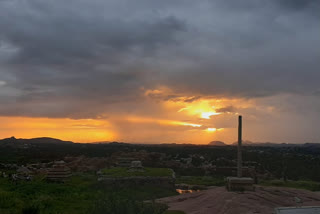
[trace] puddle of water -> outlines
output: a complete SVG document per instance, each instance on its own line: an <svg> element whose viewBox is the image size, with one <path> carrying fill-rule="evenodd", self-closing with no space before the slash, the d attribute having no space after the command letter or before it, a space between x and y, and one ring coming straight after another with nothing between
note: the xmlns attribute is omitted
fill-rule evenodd
<svg viewBox="0 0 320 214"><path fill-rule="evenodd" d="M180 189L176 189L176 190L179 194L192 193L196 192L200 192L200 190L188 190Z"/></svg>

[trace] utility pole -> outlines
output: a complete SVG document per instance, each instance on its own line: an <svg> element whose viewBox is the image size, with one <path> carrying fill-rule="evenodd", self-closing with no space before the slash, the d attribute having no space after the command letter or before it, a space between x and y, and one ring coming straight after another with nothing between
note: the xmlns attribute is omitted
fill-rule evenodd
<svg viewBox="0 0 320 214"><path fill-rule="evenodd" d="M250 177L242 177L242 130L242 116L239 116L238 121L238 133L237 160L237 177L227 177L227 187L228 191L239 191L247 190L254 191L254 187L253 184L254 182L252 178Z"/></svg>
<svg viewBox="0 0 320 214"><path fill-rule="evenodd" d="M239 116L238 123L238 146L237 150L238 148L237 159L237 177L241 178L242 176L242 147L241 149L242 145L242 116Z"/></svg>

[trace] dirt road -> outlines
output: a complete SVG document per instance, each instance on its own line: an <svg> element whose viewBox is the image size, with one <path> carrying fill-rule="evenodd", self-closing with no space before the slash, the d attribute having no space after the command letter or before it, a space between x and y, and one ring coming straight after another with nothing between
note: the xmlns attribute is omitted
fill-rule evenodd
<svg viewBox="0 0 320 214"><path fill-rule="evenodd" d="M214 187L200 192L183 194L181 195L158 199L158 202L169 204L169 210L181 210L189 214L258 214L256 213L265 214L272 214L275 207L280 207L297 206L295 196L302 200L302 206L320 206L320 194L309 191L290 188L272 187L265 187L257 186L256 191L252 192L237 193L235 192L229 192L223 187Z"/></svg>

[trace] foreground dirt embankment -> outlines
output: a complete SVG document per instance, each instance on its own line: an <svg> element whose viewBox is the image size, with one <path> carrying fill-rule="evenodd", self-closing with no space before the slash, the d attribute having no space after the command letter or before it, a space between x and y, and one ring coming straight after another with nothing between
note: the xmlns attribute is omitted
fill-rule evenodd
<svg viewBox="0 0 320 214"><path fill-rule="evenodd" d="M156 200L159 202L168 204L170 210L180 210L190 214L258 214L256 213L265 214L273 214L274 208L279 207L296 206L297 204L295 198L296 197L300 198L302 202L302 206L320 206L320 194L309 191L290 188L274 187L267 187L257 186L256 191L240 193L226 191L225 187L214 187L200 192L184 194L181 195L163 198Z"/></svg>

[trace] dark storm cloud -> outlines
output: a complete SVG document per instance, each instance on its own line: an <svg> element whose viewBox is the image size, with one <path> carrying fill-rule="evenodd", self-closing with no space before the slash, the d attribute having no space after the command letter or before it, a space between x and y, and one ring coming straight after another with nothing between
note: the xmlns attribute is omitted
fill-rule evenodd
<svg viewBox="0 0 320 214"><path fill-rule="evenodd" d="M254 10L263 11L266 9L273 9L267 11L269 14L280 11L283 14L287 12L309 10L309 12L314 10L315 9L319 8L320 5L318 0L278 0L269 1L259 0L250 0L242 1L230 0L226 1L222 0L215 0L217 1L212 1L214 5L218 5L225 9L231 10L234 12L240 12ZM311 15L317 15L315 14L308 14Z"/></svg>
<svg viewBox="0 0 320 214"><path fill-rule="evenodd" d="M228 106L226 107L215 109L216 112L221 113L228 113L235 112L236 108L233 106Z"/></svg>
<svg viewBox="0 0 320 214"><path fill-rule="evenodd" d="M164 100L177 100L187 102L192 102L205 96L260 97L275 95L280 93L315 94L319 89L317 80L320 79L319 64L320 51L317 46L320 36L316 10L320 5L319 1L280 0L268 1L253 0L239 1L166 1L134 3L130 1L67 1L47 1L33 0L27 1L7 0L0 2L0 81L4 81L6 85L0 85L0 97L1 101L0 114L58 117L94 117L106 111L115 111L108 106L115 103L123 103L130 110L132 103L144 100L144 90L165 86L172 89L172 93L160 98Z"/></svg>
<svg viewBox="0 0 320 214"><path fill-rule="evenodd" d="M298 10L311 9L311 8L315 9L319 9L319 7L320 5L318 0L306 0L302 1L298 0L280 0L275 2L275 3L280 4L283 8L291 10Z"/></svg>
<svg viewBox="0 0 320 214"><path fill-rule="evenodd" d="M6 25L4 38L21 49L17 57L13 59L12 63L41 64L49 65L56 64L69 64L73 62L72 60L91 60L98 59L102 57L111 63L121 63L121 52L133 52L135 47L142 50L140 51L150 53L157 45L174 43L175 41L173 34L184 29L184 24L179 20L174 17L167 17L149 22L148 20L144 21L103 20L83 20L83 17L72 17L76 20L68 21L67 17L50 18L46 21L42 21L38 23L25 23L30 27L24 26L29 30L25 31L19 27L19 22L14 25Z"/></svg>

